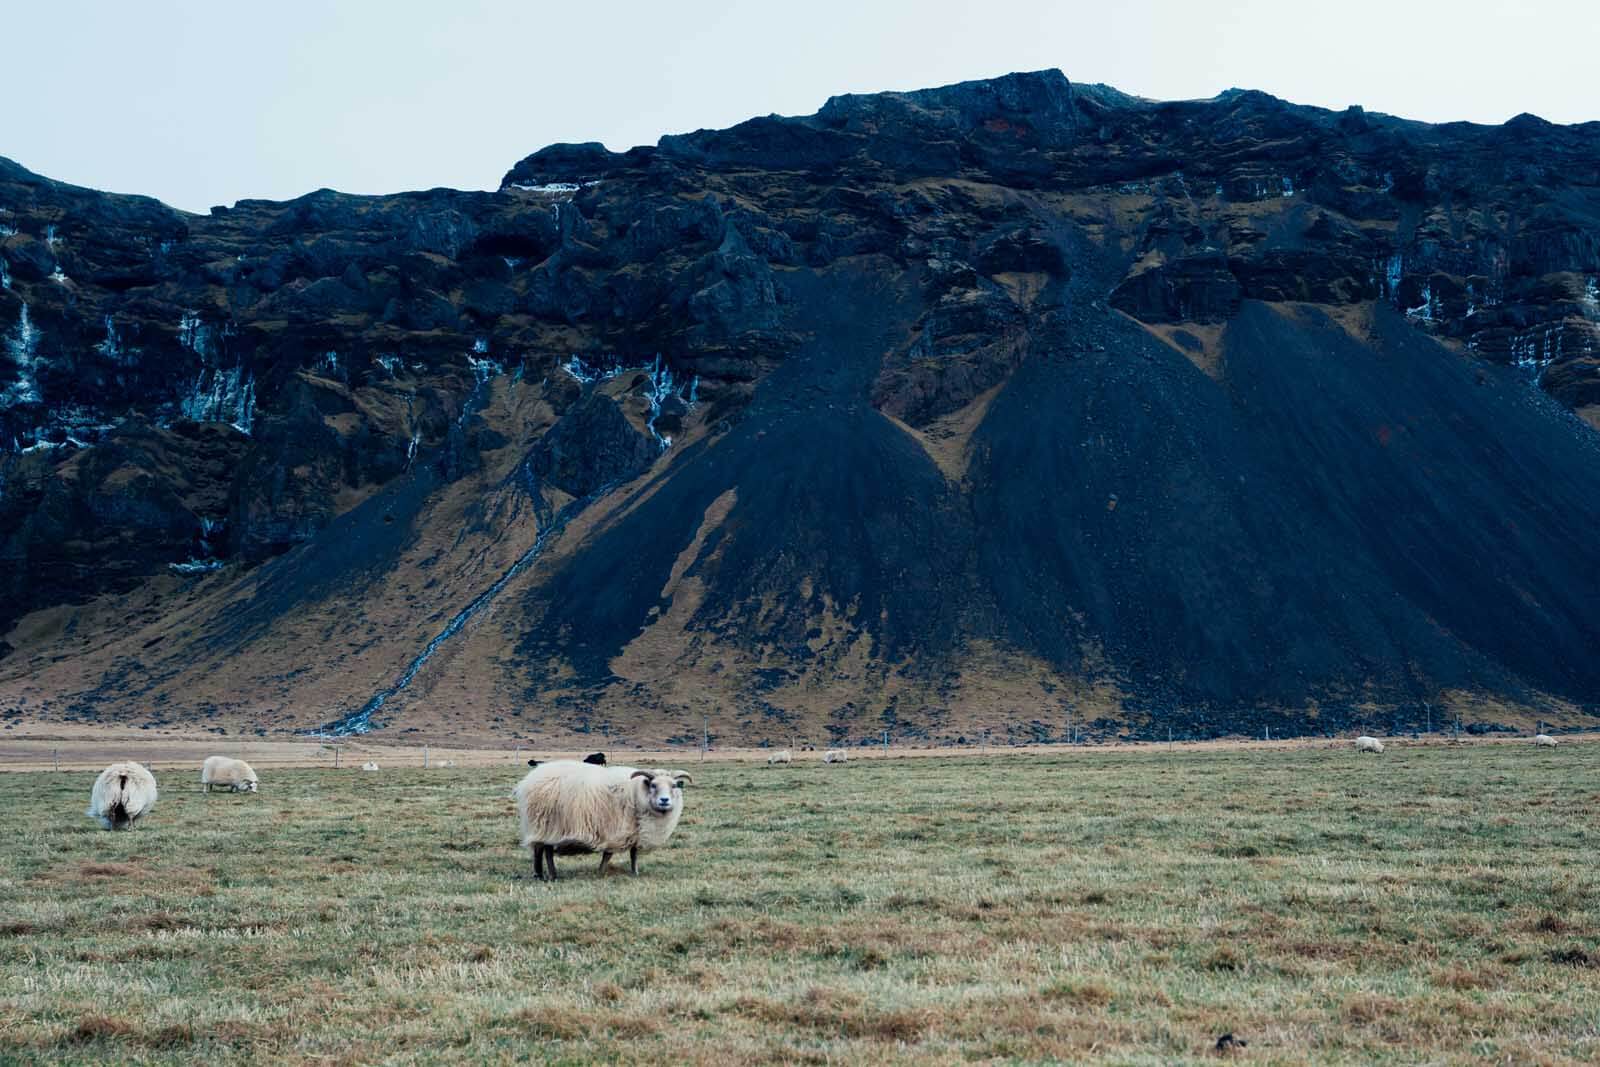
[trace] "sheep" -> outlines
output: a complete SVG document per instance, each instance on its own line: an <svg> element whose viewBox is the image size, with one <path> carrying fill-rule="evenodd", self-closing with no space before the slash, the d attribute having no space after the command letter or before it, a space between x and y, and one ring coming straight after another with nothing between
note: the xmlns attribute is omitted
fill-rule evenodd
<svg viewBox="0 0 1600 1067"><path fill-rule="evenodd" d="M1380 754L1384 752L1384 744L1376 738L1366 735L1355 738L1354 744L1358 752L1369 752Z"/></svg>
<svg viewBox="0 0 1600 1067"><path fill-rule="evenodd" d="M588 755L583 758L582 762L591 765L602 766L606 766L606 757L604 753L600 752L596 752ZM527 761L527 765L531 768L537 767L543 762L535 758L531 758Z"/></svg>
<svg viewBox="0 0 1600 1067"><path fill-rule="evenodd" d="M380 771L379 764L373 761L366 761L361 767L361 771L372 772Z"/></svg>
<svg viewBox="0 0 1600 1067"><path fill-rule="evenodd" d="M258 791L259 784L256 772L244 761L223 756L211 756L204 761L201 773L202 792L209 793L215 788L230 787L233 793Z"/></svg>
<svg viewBox="0 0 1600 1067"><path fill-rule="evenodd" d="M1539 733L1533 738L1533 742L1536 746L1547 747L1555 747L1558 743L1557 739L1552 736L1543 733Z"/></svg>
<svg viewBox="0 0 1600 1067"><path fill-rule="evenodd" d="M789 749L784 749L772 754L767 757L767 764L770 766L778 764L792 764L792 755Z"/></svg>
<svg viewBox="0 0 1600 1067"><path fill-rule="evenodd" d="M638 875L637 854L664 846L677 824L683 807L682 786L693 778L683 771L615 766L604 767L571 760L547 761L529 772L513 791L521 826L521 846L532 849L535 878L556 881L555 856L601 852L599 872L604 875L614 853L628 850L630 874Z"/></svg>
<svg viewBox="0 0 1600 1067"><path fill-rule="evenodd" d="M93 785L90 803L85 815L99 821L105 830L129 830L155 806L157 798L157 783L150 771L137 762L121 761L112 764L102 771Z"/></svg>
<svg viewBox="0 0 1600 1067"><path fill-rule="evenodd" d="M838 749L830 749L823 754L822 761L826 764L847 762L848 756L844 750Z"/></svg>

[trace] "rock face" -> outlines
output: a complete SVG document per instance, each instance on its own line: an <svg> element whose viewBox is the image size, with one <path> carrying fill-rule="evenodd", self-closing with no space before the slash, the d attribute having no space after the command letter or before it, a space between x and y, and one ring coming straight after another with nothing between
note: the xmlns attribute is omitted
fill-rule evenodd
<svg viewBox="0 0 1600 1067"><path fill-rule="evenodd" d="M498 191L349 196L328 191L187 215L150 200L66 187L0 159L0 703L14 714L305 727L337 721L387 693L362 723L529 734L606 727L644 741L689 737L707 716L724 739L948 737L987 727L1038 738L1089 722L1102 732L1312 730L1419 723L1435 703L1580 715L1600 709L1600 437L1600 124L1426 125L1351 109L1337 114L1236 90L1207 101L1156 103L1042 71L918 92L836 97L810 118L763 118L616 154L596 145L553 145L515 164Z"/></svg>

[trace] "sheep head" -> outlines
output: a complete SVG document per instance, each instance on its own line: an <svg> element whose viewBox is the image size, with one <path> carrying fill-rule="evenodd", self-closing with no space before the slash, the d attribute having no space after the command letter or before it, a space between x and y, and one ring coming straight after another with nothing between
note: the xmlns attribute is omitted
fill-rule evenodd
<svg viewBox="0 0 1600 1067"><path fill-rule="evenodd" d="M682 805L682 786L685 781L693 781L687 773L658 769L649 770L635 770L629 778L642 781L640 785L645 805L652 813L666 815Z"/></svg>

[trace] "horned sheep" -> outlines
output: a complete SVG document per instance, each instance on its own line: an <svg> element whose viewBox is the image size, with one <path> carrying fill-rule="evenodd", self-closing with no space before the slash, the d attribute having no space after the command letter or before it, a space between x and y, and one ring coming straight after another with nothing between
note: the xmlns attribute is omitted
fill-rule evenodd
<svg viewBox="0 0 1600 1067"><path fill-rule="evenodd" d="M535 876L541 880L556 881L555 856L601 852L599 871L604 874L614 853L628 851L630 873L638 874L638 853L663 847L677 826L683 807L683 785L693 780L685 771L596 765L570 760L558 760L542 763L527 774L513 791L521 826L521 845L532 850Z"/></svg>
<svg viewBox="0 0 1600 1067"><path fill-rule="evenodd" d="M109 830L124 830L132 828L141 818L152 810L157 800L157 783L149 770L137 762L121 761L112 764L102 771L93 785L90 803L85 815L99 821L103 828Z"/></svg>
<svg viewBox="0 0 1600 1067"><path fill-rule="evenodd" d="M1557 739L1547 734L1541 733L1533 737L1533 742L1536 746L1545 747L1556 747L1558 743Z"/></svg>
<svg viewBox="0 0 1600 1067"><path fill-rule="evenodd" d="M210 756L203 762L201 780L204 792L209 793L215 789L230 788L232 792L257 792L259 787L258 776L246 761L223 756Z"/></svg>
<svg viewBox="0 0 1600 1067"><path fill-rule="evenodd" d="M1382 754L1385 747L1382 741L1372 736L1363 735L1356 738L1354 743L1357 752L1368 752Z"/></svg>
<svg viewBox="0 0 1600 1067"><path fill-rule="evenodd" d="M779 764L792 764L792 752L788 749L784 749L767 756L767 764L771 766Z"/></svg>
<svg viewBox="0 0 1600 1067"><path fill-rule="evenodd" d="M830 749L823 754L822 761L827 764L847 762L848 756L846 752L840 749Z"/></svg>
<svg viewBox="0 0 1600 1067"><path fill-rule="evenodd" d="M380 770L378 763L371 761L367 761L362 765L361 770L368 772L375 772Z"/></svg>

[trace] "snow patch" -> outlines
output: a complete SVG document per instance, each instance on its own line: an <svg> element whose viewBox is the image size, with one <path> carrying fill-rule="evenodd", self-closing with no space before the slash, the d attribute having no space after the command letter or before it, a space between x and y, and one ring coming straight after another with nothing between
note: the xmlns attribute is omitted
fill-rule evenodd
<svg viewBox="0 0 1600 1067"><path fill-rule="evenodd" d="M42 399L38 390L36 372L39 361L37 350L42 334L40 330L32 324L28 305L23 303L16 327L7 335L5 343L6 351L17 368L18 380L0 394L0 409L40 403Z"/></svg>
<svg viewBox="0 0 1600 1067"><path fill-rule="evenodd" d="M137 362L138 352L126 349L118 335L112 316L107 314L103 320L105 335L101 342L96 346L96 350L102 357L119 366L134 366Z"/></svg>
<svg viewBox="0 0 1600 1067"><path fill-rule="evenodd" d="M671 447L672 437L659 434L654 426L661 412L662 403L673 394L673 376L669 366L665 366L659 354L655 358L649 378L646 396L650 406L650 413L647 423L647 428L664 453Z"/></svg>
<svg viewBox="0 0 1600 1067"><path fill-rule="evenodd" d="M560 368L580 384L585 385L614 378L621 372L622 368L613 359L609 365L614 369L607 369L599 365L587 363L581 356L574 354Z"/></svg>
<svg viewBox="0 0 1600 1067"><path fill-rule="evenodd" d="M208 368L202 370L188 392L180 401L180 409L184 416L198 422L225 422L248 436L252 431L255 412L255 385L253 376L239 366L227 370Z"/></svg>
<svg viewBox="0 0 1600 1067"><path fill-rule="evenodd" d="M1514 336L1511 342L1510 351L1513 365L1529 374L1535 384L1541 382L1545 370L1563 355L1565 329L1561 324L1553 324Z"/></svg>
<svg viewBox="0 0 1600 1067"><path fill-rule="evenodd" d="M1386 296L1391 300L1396 298L1403 276L1404 259L1402 253L1396 252L1389 257L1386 266L1385 276L1386 282Z"/></svg>
<svg viewBox="0 0 1600 1067"><path fill-rule="evenodd" d="M172 572L182 575L202 574L219 570L225 565L223 561L213 558L209 558L168 564Z"/></svg>
<svg viewBox="0 0 1600 1067"><path fill-rule="evenodd" d="M1405 313L1408 318L1413 318L1430 323L1435 321L1435 305L1433 296L1431 292L1431 285L1425 283L1422 292L1423 303L1416 307L1407 309Z"/></svg>
<svg viewBox="0 0 1600 1067"><path fill-rule="evenodd" d="M578 183L567 182L532 183L520 182L512 183L511 187L524 191L550 195L571 194L578 192L582 188L590 188L600 184L600 180L589 180Z"/></svg>

